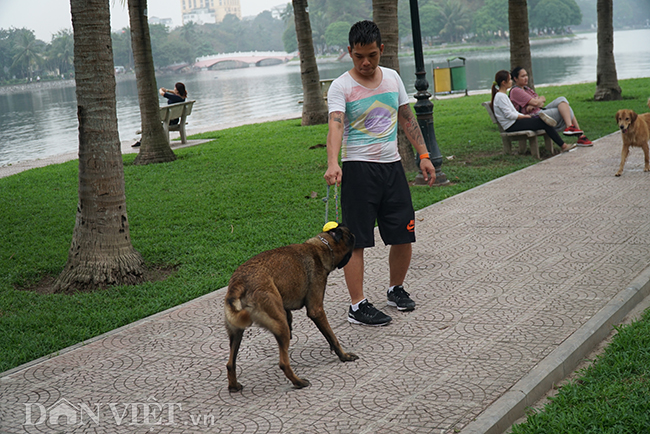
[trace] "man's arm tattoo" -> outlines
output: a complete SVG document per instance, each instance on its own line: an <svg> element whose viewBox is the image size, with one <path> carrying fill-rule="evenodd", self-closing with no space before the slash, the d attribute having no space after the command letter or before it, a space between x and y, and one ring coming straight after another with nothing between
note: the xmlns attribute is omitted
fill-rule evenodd
<svg viewBox="0 0 650 434"><path fill-rule="evenodd" d="M343 113L341 112L332 112L330 115L330 120L343 124Z"/></svg>
<svg viewBox="0 0 650 434"><path fill-rule="evenodd" d="M404 130L407 136L420 143L424 143L424 141L421 130L419 126L415 117L411 111L409 106L402 106L399 110L401 114L405 121L404 124Z"/></svg>

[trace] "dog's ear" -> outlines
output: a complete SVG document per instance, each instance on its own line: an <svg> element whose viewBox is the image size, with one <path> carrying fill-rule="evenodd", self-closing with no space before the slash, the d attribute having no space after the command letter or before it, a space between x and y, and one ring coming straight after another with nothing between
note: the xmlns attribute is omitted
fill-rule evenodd
<svg viewBox="0 0 650 434"><path fill-rule="evenodd" d="M617 112L615 116L615 119L617 123L619 122L621 115L621 110L617 111Z"/></svg>
<svg viewBox="0 0 650 434"><path fill-rule="evenodd" d="M330 230L328 233L333 238L336 243L340 242L343 236L343 233L339 226L335 228Z"/></svg>
<svg viewBox="0 0 650 434"><path fill-rule="evenodd" d="M633 123L637 120L638 116L636 112L632 111L630 113L631 123Z"/></svg>
<svg viewBox="0 0 650 434"><path fill-rule="evenodd" d="M346 254L346 255L339 263L336 267L339 269L343 268L348 263L351 258L352 254L352 251L351 251Z"/></svg>

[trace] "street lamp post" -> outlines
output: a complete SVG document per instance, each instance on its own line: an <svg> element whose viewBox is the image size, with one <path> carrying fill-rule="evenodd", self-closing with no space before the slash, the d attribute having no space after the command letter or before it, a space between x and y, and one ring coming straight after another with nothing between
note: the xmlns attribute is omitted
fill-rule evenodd
<svg viewBox="0 0 650 434"><path fill-rule="evenodd" d="M441 171L442 157L436 140L433 122L433 104L430 100L431 94L427 91L429 86L426 77L426 72L424 66L422 43L419 14L417 0L410 0L410 11L412 27L413 44L416 68L416 78L415 87L417 91L415 97L417 101L414 106L418 123L422 131L425 143L436 172L436 180L434 185L444 185L449 183L445 174ZM415 184L420 185L427 185L421 172L415 178Z"/></svg>

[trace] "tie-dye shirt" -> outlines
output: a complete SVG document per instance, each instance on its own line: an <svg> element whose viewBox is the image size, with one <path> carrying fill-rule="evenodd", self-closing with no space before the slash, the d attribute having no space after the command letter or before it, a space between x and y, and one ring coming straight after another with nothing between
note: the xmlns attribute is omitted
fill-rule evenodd
<svg viewBox="0 0 650 434"><path fill-rule="evenodd" d="M390 163L400 160L397 143L397 137L398 107L409 103L409 99L402 81L397 72L391 69L380 67L383 75L381 84L375 89L369 89L356 82L348 71L333 81L328 92L329 113L336 112L345 112L344 134L341 153L341 161L362 161L367 162Z"/></svg>

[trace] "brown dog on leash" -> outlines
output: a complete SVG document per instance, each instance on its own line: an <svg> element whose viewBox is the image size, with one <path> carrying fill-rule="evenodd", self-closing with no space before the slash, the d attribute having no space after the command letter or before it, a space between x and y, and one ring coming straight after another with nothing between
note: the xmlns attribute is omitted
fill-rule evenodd
<svg viewBox="0 0 650 434"><path fill-rule="evenodd" d="M324 295L329 272L346 265L351 256L354 245L354 236L347 227L341 225L318 235L302 244L295 244L263 252L252 258L239 267L231 277L225 299L225 320L230 342L230 356L227 365L229 391L239 391L243 386L236 381L236 359L245 329L255 323L269 330L275 337L279 346L280 368L297 389L309 386L308 380L297 377L291 369L288 352L292 323L292 311L306 307L307 313L327 340L331 350L335 352L341 361L352 361L359 358L355 355L343 351L328 322L323 306Z"/></svg>
<svg viewBox="0 0 650 434"><path fill-rule="evenodd" d="M622 133L623 144L620 167L614 176L621 176L626 160L628 156L630 147L642 147L644 154L644 172L650 171L650 155L648 143L650 139L650 113L638 114L631 110L623 109L616 112L616 120ZM650 98L647 105L650 107Z"/></svg>

